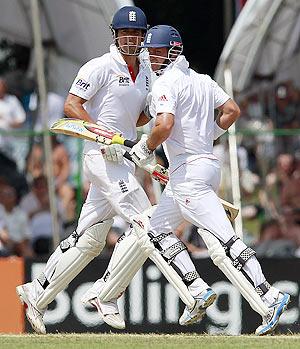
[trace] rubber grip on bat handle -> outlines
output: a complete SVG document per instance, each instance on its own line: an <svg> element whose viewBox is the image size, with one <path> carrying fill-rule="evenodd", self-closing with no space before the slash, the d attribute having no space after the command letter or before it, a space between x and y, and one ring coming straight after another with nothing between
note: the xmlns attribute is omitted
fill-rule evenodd
<svg viewBox="0 0 300 349"><path fill-rule="evenodd" d="M129 152L125 151L123 155L123 157L131 161L133 161L131 155L130 156Z"/></svg>
<svg viewBox="0 0 300 349"><path fill-rule="evenodd" d="M131 148L138 143L130 140L125 140L124 142L124 146Z"/></svg>

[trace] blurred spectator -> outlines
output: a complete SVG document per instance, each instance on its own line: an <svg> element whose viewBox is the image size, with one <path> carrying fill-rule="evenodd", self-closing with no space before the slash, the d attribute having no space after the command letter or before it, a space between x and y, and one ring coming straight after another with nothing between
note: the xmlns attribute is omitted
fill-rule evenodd
<svg viewBox="0 0 300 349"><path fill-rule="evenodd" d="M5 130L10 130L21 127L25 120L26 116L24 109L19 101L16 96L7 94L7 88L5 80L2 78L0 78L0 129Z"/></svg>
<svg viewBox="0 0 300 349"><path fill-rule="evenodd" d="M75 220L74 190L69 183L68 180L70 173L70 165L69 156L66 148L63 143L59 142L56 136L51 136L52 146L53 173L55 180L56 191L62 203L64 211L68 213L68 221ZM27 173L29 180L45 175L45 166L44 151L41 143L35 143L32 148L27 160ZM71 211L71 207L73 207L73 214Z"/></svg>
<svg viewBox="0 0 300 349"><path fill-rule="evenodd" d="M299 210L298 212L291 208L287 206L283 206L282 209L282 218L281 216L282 224L282 228L283 234L285 238L291 241L299 248L300 248L300 222L296 220L295 219L295 214L300 214Z"/></svg>
<svg viewBox="0 0 300 349"><path fill-rule="evenodd" d="M27 214L30 221L30 227L32 236L32 240L33 248L36 254L40 255L49 254L52 250L52 218L50 210L49 198L47 181L46 177L42 175L34 179L32 184L32 188L30 192L22 198L20 205ZM60 201L58 201L58 212L60 217L61 217L63 210L62 205ZM60 219L60 225L62 224Z"/></svg>
<svg viewBox="0 0 300 349"><path fill-rule="evenodd" d="M2 244L9 254L11 254L26 257L32 257L33 255L30 245L30 240L31 236L29 228L28 220L26 214L17 204L17 195L15 190L12 186L8 185L2 185L0 188L0 218L2 229L1 238Z"/></svg>
<svg viewBox="0 0 300 349"><path fill-rule="evenodd" d="M279 222L276 220L271 220L262 224L260 232L260 238L258 242L253 247L257 253L257 257L269 257L286 258L291 257L295 255L296 247L294 242L286 238L283 232Z"/></svg>
<svg viewBox="0 0 300 349"><path fill-rule="evenodd" d="M4 223L0 218L0 257L6 257L10 255L9 251L7 250L5 246L9 244L9 236L6 227L5 228Z"/></svg>
<svg viewBox="0 0 300 349"><path fill-rule="evenodd" d="M267 175L266 180L267 199L264 206L271 208L271 217L279 218L283 207L290 208L295 214L295 219L300 219L299 211L300 207L300 172L295 157L290 154L280 154L277 159L276 168Z"/></svg>
<svg viewBox="0 0 300 349"><path fill-rule="evenodd" d="M47 123L46 127L48 128L56 121L64 116L64 106L65 98L61 96L56 93L48 91L47 96ZM32 93L30 97L29 108L33 115L35 115L36 119L31 121L34 126L34 131L41 131L44 129L41 115L38 111L38 97L37 93Z"/></svg>
<svg viewBox="0 0 300 349"><path fill-rule="evenodd" d="M25 112L19 100L15 96L7 94L7 87L6 83L4 79L0 77L0 146L1 152L5 154L5 156L11 159L11 157L14 152L14 140L11 136L7 135L1 134L1 131L11 131L22 126L26 118Z"/></svg>
<svg viewBox="0 0 300 349"><path fill-rule="evenodd" d="M294 85L292 81L288 81L282 82L276 85L275 90L275 111L274 120L276 128L295 128L299 127L299 117L300 107L299 92Z"/></svg>

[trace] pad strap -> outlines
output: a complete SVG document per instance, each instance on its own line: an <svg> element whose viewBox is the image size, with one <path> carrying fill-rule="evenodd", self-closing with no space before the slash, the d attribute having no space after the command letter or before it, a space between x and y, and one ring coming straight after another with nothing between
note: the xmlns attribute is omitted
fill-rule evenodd
<svg viewBox="0 0 300 349"><path fill-rule="evenodd" d="M232 238L225 243L221 242L222 245L224 249L226 254L228 255L229 252L231 247L232 247L232 246L239 238L238 236L234 235Z"/></svg>
<svg viewBox="0 0 300 349"><path fill-rule="evenodd" d="M246 248L246 249L242 251L240 255L235 259L232 262L233 266L238 270L240 271L248 260L254 255L257 253L252 249L249 247Z"/></svg>
<svg viewBox="0 0 300 349"><path fill-rule="evenodd" d="M183 282L187 285L189 285L195 280L200 277L199 273L195 270L191 272L189 272L182 277Z"/></svg>
<svg viewBox="0 0 300 349"><path fill-rule="evenodd" d="M37 280L39 283L43 288L43 289L47 289L46 288L49 284L49 282L44 273L43 272L38 276Z"/></svg>
<svg viewBox="0 0 300 349"><path fill-rule="evenodd" d="M154 234L148 233L148 234L150 238L151 242L156 243L157 243L169 236L172 235L172 232L168 232L170 233L163 233L157 236L152 235Z"/></svg>
<svg viewBox="0 0 300 349"><path fill-rule="evenodd" d="M187 248L183 242L179 241L172 245L164 251L162 252L162 256L167 260L168 264L172 264L171 263L179 253L187 249Z"/></svg>
<svg viewBox="0 0 300 349"><path fill-rule="evenodd" d="M64 253L69 249L72 247L74 247L78 241L79 237L80 237L78 233L75 230L69 237L62 241L61 240L60 247L61 250L63 254Z"/></svg>
<svg viewBox="0 0 300 349"><path fill-rule="evenodd" d="M263 296L266 294L271 287L271 285L266 281L264 281L264 282L256 287L255 290L258 294L258 295L262 297Z"/></svg>

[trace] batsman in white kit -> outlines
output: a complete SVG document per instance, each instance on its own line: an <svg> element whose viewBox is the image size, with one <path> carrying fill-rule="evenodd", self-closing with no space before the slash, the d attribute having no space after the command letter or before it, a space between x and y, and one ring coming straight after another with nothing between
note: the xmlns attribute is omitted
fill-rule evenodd
<svg viewBox="0 0 300 349"><path fill-rule="evenodd" d="M140 166L144 166L151 158L153 152L162 142L170 164L170 178L159 203L150 220L149 234L153 241L158 241L162 248L167 248L161 244L160 237L175 229L183 219L197 226L213 261L239 290L254 310L262 316L262 323L256 330L256 335L264 335L272 332L277 325L280 317L290 301L290 295L280 291L268 283L255 256L255 251L245 245L241 239L237 237L216 195L220 180L220 164L213 154L213 141L223 134L236 120L240 115L239 106L207 75L199 74L189 68L188 60L181 54L183 47L181 37L175 28L165 25L152 27L146 34L144 45L148 50L152 69L159 77L153 84L150 112L157 120L147 140L144 136L131 150L132 159ZM193 309L186 307L180 321L187 322L193 317ZM215 121L214 117L214 109L220 110ZM202 280L202 288L207 290L207 286Z"/></svg>
<svg viewBox="0 0 300 349"><path fill-rule="evenodd" d="M68 238L61 243L50 257L42 274L31 282L17 287L17 293L25 307L27 317L33 329L38 333L46 333L43 316L48 306L55 298L104 248L107 234L113 222L113 217L118 214L129 222L138 221L134 230L126 233L116 246L107 271L102 279L97 281L92 289L84 295L83 301L96 307L104 321L111 326L121 329L125 327L125 323L118 310L117 299L125 290L131 279L150 255L167 278L181 294L182 299L191 306L197 303L188 292L187 286L196 287L200 279L184 245L170 232L159 236L157 241L164 239L172 247L165 252L176 261L181 272L180 276L172 269L157 251L147 235L139 236L139 225L144 220L146 226L151 209L151 205L144 191L134 176L135 163L123 158L123 146L109 147L86 141L84 148L84 172L91 184L86 200L82 208L77 228ZM65 114L69 117L81 119L98 124L120 133L126 138L133 140L137 139L136 126L144 124L149 119L143 112L150 87L151 72L150 67L138 59L141 44L147 29L146 16L140 8L133 6L125 6L115 13L111 27L115 43L111 45L109 53L89 61L80 70L72 85L65 103ZM108 290L102 287L110 277L113 268L112 278L116 271L121 271L122 277ZM130 261L130 265L123 270L124 261ZM210 293L208 302L216 296ZM102 298L97 296L102 291Z"/></svg>

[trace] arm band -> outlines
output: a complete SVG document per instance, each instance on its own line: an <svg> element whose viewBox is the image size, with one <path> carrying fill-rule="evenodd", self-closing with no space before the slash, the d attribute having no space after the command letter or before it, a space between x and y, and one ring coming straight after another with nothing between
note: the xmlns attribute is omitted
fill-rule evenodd
<svg viewBox="0 0 300 349"><path fill-rule="evenodd" d="M220 127L215 120L214 125L214 140L216 140L217 139L227 131L227 129L225 130Z"/></svg>

